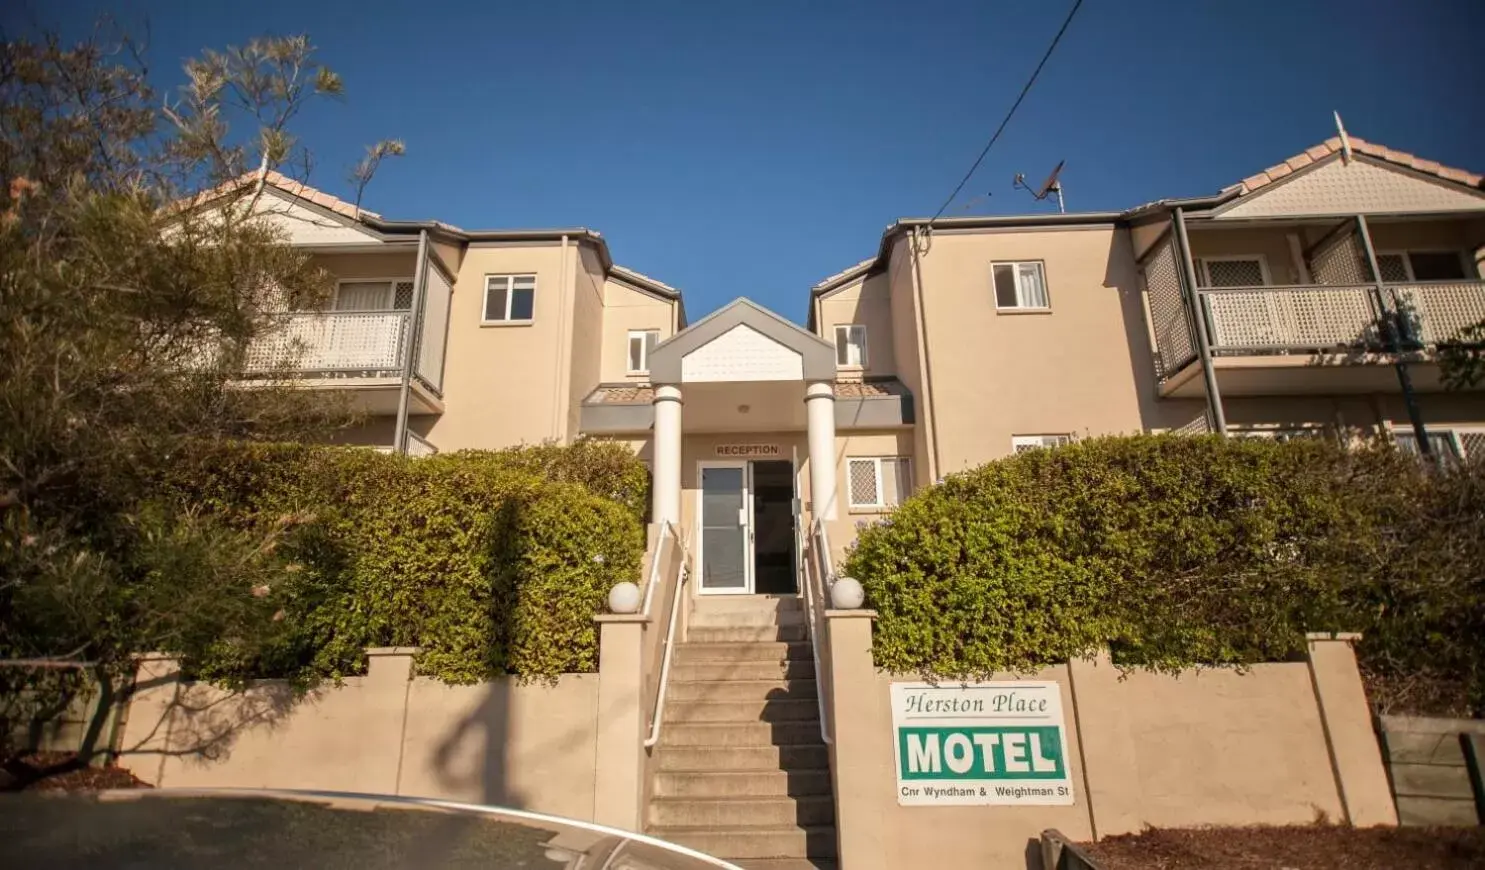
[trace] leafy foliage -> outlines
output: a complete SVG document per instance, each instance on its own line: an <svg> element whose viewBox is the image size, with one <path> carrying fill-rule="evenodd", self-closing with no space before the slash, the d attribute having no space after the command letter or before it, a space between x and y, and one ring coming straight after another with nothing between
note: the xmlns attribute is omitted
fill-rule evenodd
<svg viewBox="0 0 1485 870"><path fill-rule="evenodd" d="M1305 631L1360 630L1366 634L1359 654L1379 686L1390 676L1431 674L1454 684L1451 705L1479 707L1485 699L1485 578L1485 512L1479 468L1432 474L1385 445L1347 450L1328 442L1275 443L1210 437L1140 436L1093 439L1055 450L1031 451L957 475L907 501L886 521L863 530L843 570L861 580L879 616L874 648L877 664L891 670L954 678L1024 670L1082 655L1108 643L1123 664L1169 671L1196 664L1239 665L1302 655ZM1381 704L1412 703L1395 692Z"/></svg>
<svg viewBox="0 0 1485 870"><path fill-rule="evenodd" d="M291 445L213 444L196 451L173 471L170 487L182 504L199 503L234 528L260 529L290 522L294 529L281 551L292 567L288 580L268 592L281 613L279 634L269 646L220 643L190 662L201 676L231 683L269 675L308 680L357 672L367 646L421 646L420 671L454 683L474 682L505 672L538 679L597 669L597 640L593 620L612 585L637 577L644 544L640 514L646 476L644 468L622 445L582 442L569 447L541 446L489 452L471 451L414 460L375 452Z"/></svg>

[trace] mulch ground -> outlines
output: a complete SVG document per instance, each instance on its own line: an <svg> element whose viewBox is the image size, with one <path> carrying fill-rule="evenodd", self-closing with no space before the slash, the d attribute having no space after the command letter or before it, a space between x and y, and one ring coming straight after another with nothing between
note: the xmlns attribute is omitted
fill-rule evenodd
<svg viewBox="0 0 1485 870"><path fill-rule="evenodd" d="M1097 861L1102 870L1273 870L1392 870L1397 867L1416 870L1476 870L1485 866L1485 828L1358 828L1319 826L1182 829L1147 829L1144 833L1109 837L1098 842L1079 846Z"/></svg>
<svg viewBox="0 0 1485 870"><path fill-rule="evenodd" d="M39 752L5 758L0 766L0 791L53 791L76 792L108 789L151 788L150 784L139 779L127 769L114 765L95 767L81 766L46 775L46 771L65 768L75 762L75 754L59 752Z"/></svg>

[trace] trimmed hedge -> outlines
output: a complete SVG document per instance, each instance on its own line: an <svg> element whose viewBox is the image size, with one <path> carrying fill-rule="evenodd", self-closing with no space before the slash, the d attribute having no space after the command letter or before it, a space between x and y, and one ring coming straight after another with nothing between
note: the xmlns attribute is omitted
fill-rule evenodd
<svg viewBox="0 0 1485 870"><path fill-rule="evenodd" d="M1361 660L1378 684L1426 675L1446 696L1421 706L1480 709L1485 690L1485 583L1481 582L1485 508L1479 467L1448 474L1427 473L1413 460L1386 446L1351 450L1320 440L1283 444L1211 437L1139 436L1087 440L1061 449L1026 452L949 478L909 499L886 520L862 531L843 569L866 587L869 605L879 611L873 650L879 667L934 677L983 677L995 672L1022 671L1084 655L1108 643L1119 663L1170 671L1193 665L1239 665L1300 657L1306 631L1363 630ZM1417 700L1397 695L1381 702L1407 705Z"/></svg>
<svg viewBox="0 0 1485 870"><path fill-rule="evenodd" d="M468 683L507 673L535 679L597 669L597 639L593 619L614 584L637 578L645 544L642 521L648 479L644 467L621 445L580 443L571 447L536 447L411 459L370 451L290 445L215 444L182 461L171 489L182 503L202 506L243 528L289 527L280 544L291 578L271 592L281 609L278 636L250 647L226 638L191 668L202 677L230 683L269 675L307 681L359 672L367 646L419 646L419 672L455 683Z"/></svg>

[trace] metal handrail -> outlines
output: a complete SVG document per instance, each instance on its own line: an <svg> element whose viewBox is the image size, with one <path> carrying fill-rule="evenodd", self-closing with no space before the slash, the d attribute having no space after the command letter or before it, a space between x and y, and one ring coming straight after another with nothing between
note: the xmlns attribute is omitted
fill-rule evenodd
<svg viewBox="0 0 1485 870"><path fill-rule="evenodd" d="M833 571L830 554L828 536L823 522L818 518L813 521L810 537L810 551L815 563L815 577L811 578L809 569L805 571L805 584L806 615L809 622L811 649L816 678L818 714L822 741L828 745L833 743L827 724L827 715L822 676L819 644L820 616L816 608L824 608L824 597L828 592L828 586L833 583ZM818 606L815 597L817 589L821 597Z"/></svg>
<svg viewBox="0 0 1485 870"><path fill-rule="evenodd" d="M647 584L641 612L647 619L650 614L653 598L659 582L666 537L673 535L671 523L665 522L660 525L654 551L655 557L652 562L650 576Z"/></svg>
<svg viewBox="0 0 1485 870"><path fill-rule="evenodd" d="M673 593L668 626L663 648L660 681L651 715L651 727L643 745L647 748L652 748L658 743L663 722L663 714L675 642L675 635L683 587L688 579L687 554L681 541L668 522L663 525L661 534L656 541L662 543L667 532L674 538L676 547L680 548L677 571L678 575ZM663 553L663 546L656 546L656 562ZM645 612L648 617L648 595Z"/></svg>

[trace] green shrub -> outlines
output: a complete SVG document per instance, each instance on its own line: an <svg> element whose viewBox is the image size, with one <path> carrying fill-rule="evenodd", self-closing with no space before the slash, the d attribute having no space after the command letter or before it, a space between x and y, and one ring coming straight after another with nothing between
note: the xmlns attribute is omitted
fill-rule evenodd
<svg viewBox="0 0 1485 870"><path fill-rule="evenodd" d="M889 670L943 677L983 676L998 671L1024 671L1111 645L1119 662L1168 671L1195 664L1237 665L1302 655L1306 630L1362 630L1362 663L1393 672L1445 660L1457 685L1480 697L1481 632L1461 635L1470 626L1481 626L1481 518L1478 469L1449 475L1423 473L1415 462L1386 447L1346 450L1323 440L1291 443L1168 436L1093 439L1055 450L1029 452L956 475L908 500L885 521L862 531L843 570L861 580L880 615L873 642L876 662Z"/></svg>
<svg viewBox="0 0 1485 870"><path fill-rule="evenodd" d="M597 668L597 639L592 620L613 584L636 579L645 541L640 521L647 473L633 455L619 445L584 444L493 452L466 452L414 460L370 451L285 445L211 445L182 460L169 487L176 499L222 515L232 525L259 528L288 523L280 551L293 567L290 580L271 593L282 612L283 633L268 647L243 656L227 647L190 664L200 676L230 683L250 677L279 676L305 681L359 672L366 646L421 646L420 672L460 684L505 672L536 679Z"/></svg>

